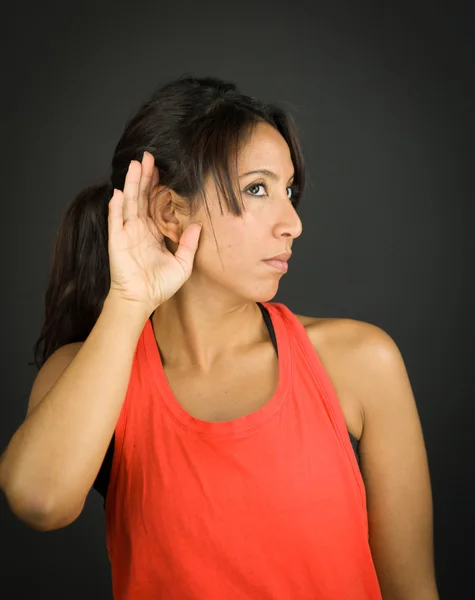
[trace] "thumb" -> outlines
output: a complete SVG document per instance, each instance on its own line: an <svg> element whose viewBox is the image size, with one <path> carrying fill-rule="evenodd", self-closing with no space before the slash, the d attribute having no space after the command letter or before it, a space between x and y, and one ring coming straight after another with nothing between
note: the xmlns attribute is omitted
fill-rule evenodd
<svg viewBox="0 0 475 600"><path fill-rule="evenodd" d="M202 222L196 222L198 223L193 223L187 226L181 235L178 247L175 253L175 258L181 262L185 266L191 267L193 263L194 257L197 250L202 228Z"/></svg>

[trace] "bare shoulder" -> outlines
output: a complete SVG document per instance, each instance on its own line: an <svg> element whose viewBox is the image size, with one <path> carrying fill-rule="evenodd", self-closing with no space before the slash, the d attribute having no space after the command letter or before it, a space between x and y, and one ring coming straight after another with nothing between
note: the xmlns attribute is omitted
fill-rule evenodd
<svg viewBox="0 0 475 600"><path fill-rule="evenodd" d="M359 440L363 432L365 413L365 396L362 390L366 377L365 365L370 367L372 352L379 347L387 334L379 327L370 323L350 318L326 318L295 315L306 329L310 340L322 363L334 387L341 405L349 430Z"/></svg>
<svg viewBox="0 0 475 600"><path fill-rule="evenodd" d="M334 343L338 342L344 345L357 343L362 341L370 333L378 330L383 331L377 326L367 322L349 318L331 318L304 316L295 314L296 316L314 340L322 343L332 341Z"/></svg>
<svg viewBox="0 0 475 600"><path fill-rule="evenodd" d="M311 342L320 357L324 358L328 361L337 362L345 361L354 356L355 350L362 347L374 329L379 329L370 323L348 318L332 318L312 317L300 315L295 315L307 331ZM349 366L345 363L345 367Z"/></svg>
<svg viewBox="0 0 475 600"><path fill-rule="evenodd" d="M330 361L340 362L345 360L345 368L349 367L348 361L356 361L361 354L363 359L367 358L371 352L377 351L382 352L391 345L392 339L383 329L371 323L349 318L326 318L295 315L305 328L316 351Z"/></svg>

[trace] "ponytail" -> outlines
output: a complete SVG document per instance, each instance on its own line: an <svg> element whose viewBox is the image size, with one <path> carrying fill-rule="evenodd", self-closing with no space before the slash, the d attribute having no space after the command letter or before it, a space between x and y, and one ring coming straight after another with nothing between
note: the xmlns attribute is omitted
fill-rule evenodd
<svg viewBox="0 0 475 600"><path fill-rule="evenodd" d="M62 215L52 253L50 275L44 303L45 316L40 336L34 346L34 363L39 369L58 348L69 343L85 341L97 321L110 287L110 271L108 249L108 204L113 192L111 184L101 184L87 187L71 202Z"/></svg>

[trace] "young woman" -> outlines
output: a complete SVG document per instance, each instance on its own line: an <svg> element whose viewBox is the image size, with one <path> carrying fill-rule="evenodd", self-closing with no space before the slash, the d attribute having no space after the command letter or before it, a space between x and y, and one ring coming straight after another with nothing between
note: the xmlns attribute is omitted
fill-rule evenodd
<svg viewBox="0 0 475 600"><path fill-rule="evenodd" d="M0 463L0 484L15 515L40 532L65 527L79 517L91 487L104 495L107 540L114 598L124 600L156 598L210 600L238 599L433 600L437 598L433 561L431 488L423 436L405 365L394 341L381 328L357 320L298 316L282 303L271 303L303 225L296 210L305 184L304 162L293 120L282 109L239 93L235 86L213 78L183 77L158 89L127 125L114 153L109 183L82 191L65 213L56 243L43 330L35 348L39 371L31 392L27 417L11 439Z"/></svg>

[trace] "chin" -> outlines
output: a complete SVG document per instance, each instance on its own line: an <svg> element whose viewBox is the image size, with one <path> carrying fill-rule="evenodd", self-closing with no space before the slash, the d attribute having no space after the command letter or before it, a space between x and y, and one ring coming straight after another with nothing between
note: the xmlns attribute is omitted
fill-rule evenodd
<svg viewBox="0 0 475 600"><path fill-rule="evenodd" d="M249 299L255 302L270 302L276 295L278 291L278 283L277 285L273 285L271 289L264 289L259 292L254 291Z"/></svg>

